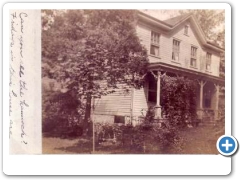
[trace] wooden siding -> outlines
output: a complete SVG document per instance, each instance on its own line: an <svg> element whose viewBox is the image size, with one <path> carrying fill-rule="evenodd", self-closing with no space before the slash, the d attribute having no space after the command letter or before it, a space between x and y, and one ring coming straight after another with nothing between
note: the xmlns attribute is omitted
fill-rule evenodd
<svg viewBox="0 0 240 180"><path fill-rule="evenodd" d="M97 114L93 114L92 117L93 118L95 123L101 123L106 124L104 123L113 124L114 122L114 115L107 115Z"/></svg>
<svg viewBox="0 0 240 180"><path fill-rule="evenodd" d="M114 93L104 96L103 96L99 99L95 99L94 103L95 105L94 114L111 115L115 115L130 116L131 114L131 91L127 93L123 89L119 89L114 92Z"/></svg>
<svg viewBox="0 0 240 180"><path fill-rule="evenodd" d="M146 87L139 89L134 89L133 96L133 116L139 116L146 115L146 112L148 108L147 99L148 99L147 95L148 97L148 88Z"/></svg>
<svg viewBox="0 0 240 180"><path fill-rule="evenodd" d="M212 54L211 72L207 72L205 67L206 65L206 54L208 50L203 48L200 44L192 27L190 23L186 22L182 24L173 31L169 33L164 32L159 29L154 28L140 22L137 26L137 33L140 39L142 44L147 48L148 52L150 52L151 37L151 31L160 33L160 54L158 58L149 54L150 63L162 62L170 64L175 66L182 67L196 71L202 72L208 74L215 76L219 76L219 71L220 57L219 53L216 53L212 51L208 51ZM172 53L173 39L180 40L180 47L179 62L172 60ZM191 51L191 46L197 47L197 64L196 68L190 67ZM185 24L189 26L188 35L184 35L184 28Z"/></svg>

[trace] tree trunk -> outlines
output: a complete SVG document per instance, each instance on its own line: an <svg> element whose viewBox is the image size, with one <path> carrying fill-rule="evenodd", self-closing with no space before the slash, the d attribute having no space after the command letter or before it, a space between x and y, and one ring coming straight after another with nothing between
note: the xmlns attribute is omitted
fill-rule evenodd
<svg viewBox="0 0 240 180"><path fill-rule="evenodd" d="M88 135L91 134L91 118L90 120L91 116L91 99L92 101L91 95L87 95L86 104L85 114L84 118L83 127L83 133L84 135Z"/></svg>

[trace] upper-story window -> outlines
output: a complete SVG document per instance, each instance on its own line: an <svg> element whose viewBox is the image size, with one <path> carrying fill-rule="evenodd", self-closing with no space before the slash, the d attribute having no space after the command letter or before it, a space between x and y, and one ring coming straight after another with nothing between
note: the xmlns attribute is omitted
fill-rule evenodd
<svg viewBox="0 0 240 180"><path fill-rule="evenodd" d="M151 34L151 43L150 50L150 54L155 56L159 56L160 42L160 34L152 31Z"/></svg>
<svg viewBox="0 0 240 180"><path fill-rule="evenodd" d="M187 35L188 35L189 26L187 25L185 25L184 28L184 34Z"/></svg>
<svg viewBox="0 0 240 180"><path fill-rule="evenodd" d="M211 70L211 60L212 54L207 52L206 57L206 70L209 71Z"/></svg>
<svg viewBox="0 0 240 180"><path fill-rule="evenodd" d="M172 56L172 60L179 61L180 47L180 41L179 41L175 39L173 39L173 45Z"/></svg>
<svg viewBox="0 0 240 180"><path fill-rule="evenodd" d="M193 46L191 46L191 55L190 66L193 67L197 67L197 48Z"/></svg>

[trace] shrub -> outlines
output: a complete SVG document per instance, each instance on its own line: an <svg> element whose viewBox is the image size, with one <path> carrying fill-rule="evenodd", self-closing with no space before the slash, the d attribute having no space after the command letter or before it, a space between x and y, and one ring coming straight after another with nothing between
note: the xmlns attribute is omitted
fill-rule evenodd
<svg viewBox="0 0 240 180"><path fill-rule="evenodd" d="M187 125L187 121L195 120L197 116L196 113L196 93L197 85L195 81L188 79L184 77L172 77L165 75L162 76L161 87L162 87L161 92L161 100L162 110L163 112L169 120L172 126L184 127Z"/></svg>
<svg viewBox="0 0 240 180"><path fill-rule="evenodd" d="M104 142L108 141L112 138L112 146L119 146L119 149L123 149L126 153L159 153L164 152L164 149L171 147L174 143L177 138L177 135L172 128L171 130L170 125L158 126L146 120L144 123L134 127L130 125L125 126L125 125L120 126L115 124L109 125L111 124L104 124L98 123L95 125L96 145L100 145ZM110 145L109 149L112 147Z"/></svg>

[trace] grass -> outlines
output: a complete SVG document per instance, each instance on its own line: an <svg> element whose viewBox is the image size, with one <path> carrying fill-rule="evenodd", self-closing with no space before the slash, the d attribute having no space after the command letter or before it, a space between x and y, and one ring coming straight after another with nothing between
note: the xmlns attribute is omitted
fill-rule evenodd
<svg viewBox="0 0 240 180"><path fill-rule="evenodd" d="M224 123L221 122L216 125L202 125L198 127L188 128L182 130L178 132L179 138L172 146L160 147L155 144L157 143L150 142L146 142L145 147L136 147L126 144L123 147L121 143L111 144L105 143L96 146L95 154L218 154L216 146L216 142L219 137L224 134ZM80 138L64 139L56 137L50 137L43 135L43 153L46 154L92 154L92 138L90 137L85 138L81 137Z"/></svg>

